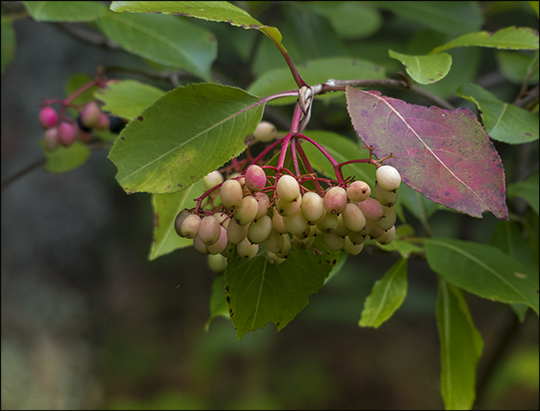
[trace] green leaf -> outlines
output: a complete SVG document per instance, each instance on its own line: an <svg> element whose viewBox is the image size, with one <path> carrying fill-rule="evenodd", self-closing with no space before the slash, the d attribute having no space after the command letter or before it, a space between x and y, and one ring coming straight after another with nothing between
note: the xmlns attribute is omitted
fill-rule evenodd
<svg viewBox="0 0 540 411"><path fill-rule="evenodd" d="M149 260L153 260L159 257L167 254L177 249L187 247L193 245L193 239L179 237L174 226L176 217L180 211L186 208L193 208L196 204L193 200L201 196L206 190L202 181L200 180L184 190L178 193L170 194L156 194L152 196L152 201L154 212L154 232L153 239L149 256Z"/></svg>
<svg viewBox="0 0 540 411"><path fill-rule="evenodd" d="M539 138L539 130L538 117L524 109L515 106L511 104L502 102L491 93L476 84L468 83L460 87L455 95L475 103L481 112L485 130L492 139L510 144L519 144L534 141Z"/></svg>
<svg viewBox="0 0 540 411"><path fill-rule="evenodd" d="M6 67L13 61L15 55L16 45L16 38L15 33L13 27L13 23L11 19L1 15L1 74L3 75Z"/></svg>
<svg viewBox="0 0 540 411"><path fill-rule="evenodd" d="M145 109L151 105L161 97L165 95L165 92L155 87L132 80L121 80L113 83L109 83L107 87L100 89L95 93L95 97L105 103L102 109L116 116L131 120L135 118Z"/></svg>
<svg viewBox="0 0 540 411"><path fill-rule="evenodd" d="M500 221L497 225L490 239L490 244L497 247L503 252L512 256L524 265L534 270L538 270L538 263L536 260L534 252L526 238L524 236L522 227L513 221Z"/></svg>
<svg viewBox="0 0 540 411"><path fill-rule="evenodd" d="M94 21L107 13L107 8L99 2L91 1L22 1L23 4L30 15L37 21L69 22L88 21Z"/></svg>
<svg viewBox="0 0 540 411"><path fill-rule="evenodd" d="M282 38L281 34L277 28L263 25L243 10L226 1L165 1L114 1L111 5L110 9L115 12L147 13L176 14L210 21L223 22L246 29L258 29L266 35L279 47L284 49L281 43Z"/></svg>
<svg viewBox="0 0 540 411"><path fill-rule="evenodd" d="M438 2L412 1L385 1L376 3L380 8L388 9L402 17L414 21L419 22L432 29L440 32L452 35L458 35L480 29L483 22L482 13L478 5L474 2L467 1L463 2L442 1Z"/></svg>
<svg viewBox="0 0 540 411"><path fill-rule="evenodd" d="M339 255L337 262L333 267L328 276L325 280L324 282L325 286L327 282L332 279L335 275L339 273L344 265L348 258L349 254L345 252L341 252Z"/></svg>
<svg viewBox="0 0 540 411"><path fill-rule="evenodd" d="M214 279L212 286L212 293L210 298L209 305L210 315L205 325L206 332L208 331L211 321L216 317L220 316L225 317L230 319L226 297L225 292L225 275L221 274Z"/></svg>
<svg viewBox="0 0 540 411"><path fill-rule="evenodd" d="M374 285L370 295L366 298L359 325L363 327L371 327L378 328L383 322L387 321L402 304L407 294L407 260L402 258L388 270L382 279L377 281Z"/></svg>
<svg viewBox="0 0 540 411"><path fill-rule="evenodd" d="M302 77L308 84L313 85L325 82L330 79L341 80L345 80L353 78L372 79L379 79L386 78L385 69L367 61L350 58L325 58L321 59L308 61L297 66L297 70ZM268 71L252 83L247 91L255 95L264 96L288 90L297 89L296 83L290 74L288 67L284 67ZM268 104L277 105L290 104L296 101L295 97L274 100ZM329 93L315 98L330 98L343 94L339 93Z"/></svg>
<svg viewBox="0 0 540 411"><path fill-rule="evenodd" d="M273 322L279 331L293 319L309 302L309 296L319 290L332 268L336 264L340 252L332 252L327 250L321 238L316 238L315 247L323 253L314 255L313 249L302 250L293 245L287 261L279 265L270 264L266 259L266 251L263 244L259 244L259 252L255 258L245 261L233 250L229 258L227 268L225 272L225 286L229 310L239 341L247 332L264 327L269 322Z"/></svg>
<svg viewBox="0 0 540 411"><path fill-rule="evenodd" d="M522 84L526 76L529 75L529 68L534 59L530 56L528 56L521 52L515 51L497 50L496 53L497 60L501 71L510 82L517 84ZM529 85L538 84L538 66L536 66L534 73L530 74Z"/></svg>
<svg viewBox="0 0 540 411"><path fill-rule="evenodd" d="M456 47L468 47L473 46L494 48L503 49L514 49L535 50L539 48L538 31L525 27L508 27L494 32L488 32L486 31L466 34L455 39L443 45L432 50L430 54L436 53Z"/></svg>
<svg viewBox="0 0 540 411"><path fill-rule="evenodd" d="M83 73L78 73L71 76L67 82L65 87L66 91L66 97L71 96L75 91L93 81L93 77ZM94 93L98 90L98 86L93 86L77 96L71 103L75 105L81 105L85 104L94 100Z"/></svg>
<svg viewBox="0 0 540 411"><path fill-rule="evenodd" d="M368 158L369 154L366 150L360 148L350 140L334 132L317 130L310 130L304 132L306 136L310 137L326 149L331 156L338 162L341 163L352 160ZM336 179L334 169L330 162L317 147L306 141L302 141L302 146L314 170L331 178ZM353 175L366 182L373 187L375 182L375 168L371 165L364 163L352 163L342 167L344 177Z"/></svg>
<svg viewBox="0 0 540 411"><path fill-rule="evenodd" d="M382 245L375 241L374 240L374 244L381 249L388 252L395 251L399 252L399 253L403 259L407 259L412 252L421 252L422 248L408 241L401 240L396 237L391 243L386 245Z"/></svg>
<svg viewBox="0 0 540 411"><path fill-rule="evenodd" d="M507 195L510 199L511 198L516 196L524 198L534 211L539 215L539 195L540 197L539 188L539 176L538 172L537 172L524 181L514 183L508 186Z"/></svg>
<svg viewBox="0 0 540 411"><path fill-rule="evenodd" d="M528 1L529 5L533 8L536 13L537 17L539 16L539 1Z"/></svg>
<svg viewBox="0 0 540 411"><path fill-rule="evenodd" d="M436 82L444 78L450 70L452 63L452 59L449 54L445 53L434 55L417 56L402 54L389 50L389 56L398 60L404 64L407 72L413 80L421 84L428 84Z"/></svg>
<svg viewBox="0 0 540 411"><path fill-rule="evenodd" d="M436 239L424 239L427 262L433 271L443 276L447 281L481 297L505 303L526 303L538 313L539 308L538 295L538 273L524 266L510 255L503 253L496 247L477 243L452 239L434 238Z"/></svg>
<svg viewBox="0 0 540 411"><path fill-rule="evenodd" d="M441 390L446 409L451 410L471 409L474 402L475 396L476 365L482 353L483 347L482 337L474 325L470 314L465 296L459 288L448 283L442 279L439 279L439 289L436 312L441 348Z"/></svg>
<svg viewBox="0 0 540 411"><path fill-rule="evenodd" d="M186 70L205 79L210 82L211 63L217 58L217 44L214 35L210 32L176 16L128 14L118 14L110 13L95 22L99 29L108 37L119 44L127 51L158 63Z"/></svg>
<svg viewBox="0 0 540 411"><path fill-rule="evenodd" d="M139 118L130 122L117 139L108 157L118 168L117 180L126 192L149 192L157 194L171 193L183 190L210 172L217 169L230 159L237 156L245 150L245 139L251 136L262 116L264 105L253 105L258 102L257 98L237 88L212 84L197 84L178 88L169 92L145 110Z"/></svg>
<svg viewBox="0 0 540 411"><path fill-rule="evenodd" d="M44 168L51 173L64 173L72 170L84 164L90 155L90 151L88 145L75 141L72 146L67 148L62 146L58 147L53 153L45 149L44 148L42 140L40 143L44 151L47 161Z"/></svg>
<svg viewBox="0 0 540 411"><path fill-rule="evenodd" d="M305 4L306 7L328 18L333 27L341 38L346 39L356 39L365 38L370 36L378 31L382 24L382 19L379 11L368 4L361 2L339 1L334 1L330 2L309 2Z"/></svg>

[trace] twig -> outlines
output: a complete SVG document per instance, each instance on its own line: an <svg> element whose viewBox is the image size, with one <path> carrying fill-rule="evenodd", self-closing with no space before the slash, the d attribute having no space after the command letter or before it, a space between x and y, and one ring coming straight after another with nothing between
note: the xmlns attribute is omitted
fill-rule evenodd
<svg viewBox="0 0 540 411"><path fill-rule="evenodd" d="M32 163L23 169L11 176L7 178L1 184L1 192L9 186L16 181L32 171L44 165L47 161L46 157L44 157Z"/></svg>

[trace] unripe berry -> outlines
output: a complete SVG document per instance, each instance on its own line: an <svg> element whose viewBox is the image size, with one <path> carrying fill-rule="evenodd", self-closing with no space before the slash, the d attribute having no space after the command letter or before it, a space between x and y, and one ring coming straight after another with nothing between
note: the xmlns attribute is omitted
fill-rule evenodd
<svg viewBox="0 0 540 411"><path fill-rule="evenodd" d="M58 133L58 129L55 127L47 130L44 134L44 145L47 150L51 152L55 151L58 148L59 144Z"/></svg>
<svg viewBox="0 0 540 411"><path fill-rule="evenodd" d="M68 147L72 145L75 140L75 131L74 127L70 124L65 122L63 122L59 125L58 130L58 137L59 141L63 146Z"/></svg>
<svg viewBox="0 0 540 411"><path fill-rule="evenodd" d="M362 230L366 223L366 219L362 211L357 205L352 203L348 203L345 209L341 215L345 224L351 231L356 232Z"/></svg>
<svg viewBox="0 0 540 411"><path fill-rule="evenodd" d="M287 175L282 175L279 179L277 184L276 189L278 195L284 202L291 203L297 200L300 196L300 190L299 185L297 181L294 177Z"/></svg>
<svg viewBox="0 0 540 411"><path fill-rule="evenodd" d="M381 244L382 245L387 245L391 243L395 237L395 225L388 230L384 231L382 235L377 238L377 242Z"/></svg>
<svg viewBox="0 0 540 411"><path fill-rule="evenodd" d="M282 235L283 239L283 248L277 252L275 252L276 255L281 258L286 258L289 254L291 250L291 243L290 238L288 234L284 234Z"/></svg>
<svg viewBox="0 0 540 411"><path fill-rule="evenodd" d="M274 139L276 135L277 131L276 127L271 123L267 121L261 121L258 125L254 133L254 138L259 141L264 142L268 142Z"/></svg>
<svg viewBox="0 0 540 411"><path fill-rule="evenodd" d="M345 224L341 214L338 217L338 223L337 227L333 230L331 232L339 237L343 237L347 236L350 232L351 231Z"/></svg>
<svg viewBox="0 0 540 411"><path fill-rule="evenodd" d="M232 218L227 229L227 236L230 243L234 244L238 244L246 238L249 229L249 225L242 226L236 223L237 222Z"/></svg>
<svg viewBox="0 0 540 411"><path fill-rule="evenodd" d="M257 220L261 218L267 214L270 202L269 196L264 193L260 192L255 192L253 195L257 201L258 203L258 209L257 214L255 218Z"/></svg>
<svg viewBox="0 0 540 411"><path fill-rule="evenodd" d="M211 245L207 245L206 248L209 253L213 255L219 254L223 252L228 244L227 231L224 227L220 227L220 235L218 239L215 243Z"/></svg>
<svg viewBox="0 0 540 411"><path fill-rule="evenodd" d="M208 265L211 270L216 273L220 273L224 271L226 269L227 265L227 259L223 256L218 254L216 255L208 255L207 260Z"/></svg>
<svg viewBox="0 0 540 411"><path fill-rule="evenodd" d="M252 258L255 257L258 251L259 245L257 244L252 244L247 238L240 242L237 246L237 251L240 256L242 258L247 260Z"/></svg>
<svg viewBox="0 0 540 411"><path fill-rule="evenodd" d="M175 229L178 235L184 237L181 233L181 227L183 223L187 216L191 215L191 214L186 208L179 213L178 214L175 220Z"/></svg>
<svg viewBox="0 0 540 411"><path fill-rule="evenodd" d="M368 234L371 238L372 239L378 239L384 232L383 230L378 227L375 223L375 222L367 220L366 226L368 230Z"/></svg>
<svg viewBox="0 0 540 411"><path fill-rule="evenodd" d="M338 251L343 249L345 245L345 239L336 235L332 233L323 233L323 239L325 244L327 248L333 251Z"/></svg>
<svg viewBox="0 0 540 411"><path fill-rule="evenodd" d="M283 219L283 218L277 211L274 207L272 221L273 227L278 233L283 234L289 233L288 232L288 231L284 224Z"/></svg>
<svg viewBox="0 0 540 411"><path fill-rule="evenodd" d="M48 129L54 126L58 120L58 116L55 110L51 107L45 107L40 111L39 116L39 120L41 124L44 128Z"/></svg>
<svg viewBox="0 0 540 411"><path fill-rule="evenodd" d="M287 217L283 217L283 221L285 226L290 233L299 235L303 233L306 229L308 225L300 210L299 209L296 213L291 216Z"/></svg>
<svg viewBox="0 0 540 411"><path fill-rule="evenodd" d="M398 197L397 190L393 191L387 191L383 189L382 188L378 182L377 182L375 186L375 196L378 202L379 201L384 207L389 207L393 206L396 202Z"/></svg>
<svg viewBox="0 0 540 411"><path fill-rule="evenodd" d="M98 121L100 116L101 111L99 107L95 101L92 101L85 106L81 113L81 120L82 124L88 128L94 128Z"/></svg>
<svg viewBox="0 0 540 411"><path fill-rule="evenodd" d="M300 196L297 201L290 203L284 202L280 197L276 202L276 208L279 214L284 217L287 217L292 215L299 211L302 203L302 197Z"/></svg>
<svg viewBox="0 0 540 411"><path fill-rule="evenodd" d="M269 263L271 264L278 265L286 261L286 259L285 258L281 258L272 252L268 251L266 258Z"/></svg>
<svg viewBox="0 0 540 411"><path fill-rule="evenodd" d="M268 216L264 216L258 220L254 220L249 226L248 234L247 236L249 240L253 243L260 243L266 240L270 235L272 228L272 219Z"/></svg>
<svg viewBox="0 0 540 411"><path fill-rule="evenodd" d="M242 187L240 183L236 180L226 180L220 188L220 195L222 203L229 209L233 209L238 206L242 203L243 195Z"/></svg>
<svg viewBox="0 0 540 411"><path fill-rule="evenodd" d="M111 125L110 119L108 115L102 112L101 112L99 116L98 120L94 127L96 129L101 131L110 129L110 123Z"/></svg>
<svg viewBox="0 0 540 411"><path fill-rule="evenodd" d="M377 168L376 175L377 181L380 185L383 190L390 191L397 190L401 182L401 177L398 171L394 167L387 165Z"/></svg>
<svg viewBox="0 0 540 411"><path fill-rule="evenodd" d="M255 192L261 191L265 187L266 183L266 174L260 166L256 165L252 165L248 167L245 176L245 182L248 189Z"/></svg>
<svg viewBox="0 0 540 411"><path fill-rule="evenodd" d="M207 247L201 240L199 236L196 236L193 240L193 245L196 250L200 253L204 255L210 254L208 253Z"/></svg>
<svg viewBox="0 0 540 411"><path fill-rule="evenodd" d="M320 219L324 215L325 211L323 203L323 199L316 193L312 192L306 192L302 197L302 202L301 207L302 213L308 224L313 224Z"/></svg>
<svg viewBox="0 0 540 411"><path fill-rule="evenodd" d="M361 202L365 200L370 197L371 192L371 188L366 182L362 181L355 181L347 187L347 195L350 201L355 202Z"/></svg>
<svg viewBox="0 0 540 411"><path fill-rule="evenodd" d="M197 237L201 220L199 216L195 214L189 214L184 220L181 225L180 232L181 237L193 238Z"/></svg>
<svg viewBox="0 0 540 411"><path fill-rule="evenodd" d="M376 200L372 198L369 198L364 201L359 203L358 202L358 206L362 211L364 215L367 220L376 221L380 220L384 216L384 211L381 204Z"/></svg>
<svg viewBox="0 0 540 411"><path fill-rule="evenodd" d="M367 233L365 236L360 234L356 232L352 232L352 230L347 236L352 243L353 244L355 245L364 243L367 236Z"/></svg>
<svg viewBox="0 0 540 411"><path fill-rule="evenodd" d="M342 212L345 208L347 204L347 193L343 188L339 187L332 187L327 190L323 200L323 204L325 209L327 213L338 214Z"/></svg>
<svg viewBox="0 0 540 411"><path fill-rule="evenodd" d="M214 170L208 174L204 177L203 178L203 183L207 190L208 190L223 182L223 180L224 180L222 175L218 170Z"/></svg>
<svg viewBox="0 0 540 411"><path fill-rule="evenodd" d="M273 253L280 253L285 247L285 241L289 238L284 236L286 235L281 234L274 229L272 229L270 234L268 238L264 242L265 248L269 251Z"/></svg>
<svg viewBox="0 0 540 411"><path fill-rule="evenodd" d="M338 223L338 219L336 215L331 213L326 213L325 217L323 219L320 223L317 224L317 227L324 233L331 233L333 230L337 228Z"/></svg>
<svg viewBox="0 0 540 411"><path fill-rule="evenodd" d="M198 230L198 235L202 242L208 246L216 243L220 237L221 231L221 227L217 219L213 216L204 216L200 222ZM218 253L222 251L220 250Z"/></svg>
<svg viewBox="0 0 540 411"><path fill-rule="evenodd" d="M298 248L302 249L306 249L312 246L315 239L314 237L302 238L297 237L299 236L293 235L292 241Z"/></svg>
<svg viewBox="0 0 540 411"><path fill-rule="evenodd" d="M252 196L250 195L243 198L240 205L236 207L234 214L234 218L237 224L241 225L245 225L251 223L255 218L257 214L258 210L258 205L257 200Z"/></svg>
<svg viewBox="0 0 540 411"><path fill-rule="evenodd" d="M364 247L364 243L355 244L348 238L350 237L345 237L345 242L344 251L352 255L357 255L362 251Z"/></svg>
<svg viewBox="0 0 540 411"><path fill-rule="evenodd" d="M383 207L384 211L384 215L383 218L375 223L378 227L385 231L390 229L395 224L396 220L396 211L394 207Z"/></svg>

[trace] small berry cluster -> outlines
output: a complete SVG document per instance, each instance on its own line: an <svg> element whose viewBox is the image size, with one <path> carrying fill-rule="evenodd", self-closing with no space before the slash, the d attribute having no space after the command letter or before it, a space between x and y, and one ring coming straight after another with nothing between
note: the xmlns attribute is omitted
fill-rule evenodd
<svg viewBox="0 0 540 411"><path fill-rule="evenodd" d="M120 117L109 116L101 111L97 103L94 100L83 107L75 121L62 114L61 117L52 107L47 106L42 109L39 114L39 121L46 131L44 134L44 145L47 150L51 152L55 151L59 146L70 147L75 141L79 141L83 143L89 143L92 138L92 129L101 130L109 130L115 133L119 133L125 125Z"/></svg>
<svg viewBox="0 0 540 411"><path fill-rule="evenodd" d="M352 255L357 255L362 251L365 239L369 236L383 245L389 244L395 236L396 213L393 206L397 200L397 190L402 179L396 169L388 165L378 166L376 173L375 198L370 197L372 192L370 186L364 181L343 182L336 185L329 183L329 187L319 194L304 187L303 183L317 178L310 176L295 177L286 169L250 164L241 175L233 175L224 181L222 174L217 170L207 175L203 180L209 191L199 198L195 209L181 211L175 221L175 229L180 236L193 239L194 246L199 252L213 256L209 260L210 266L224 269L231 246L236 245L237 253L246 260L254 257L258 252L259 244L263 243L267 251L267 260L274 265L284 263L291 250L291 234L293 244L303 250L313 246L315 236L321 235L327 248L334 251L343 250ZM205 210L200 207L202 200L208 197L212 210ZM269 170L275 170L277 177L269 174Z"/></svg>

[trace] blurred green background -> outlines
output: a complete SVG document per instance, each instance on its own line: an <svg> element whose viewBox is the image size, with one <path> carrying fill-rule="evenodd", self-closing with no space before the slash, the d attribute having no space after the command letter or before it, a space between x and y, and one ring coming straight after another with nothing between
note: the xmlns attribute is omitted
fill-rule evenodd
<svg viewBox="0 0 540 411"><path fill-rule="evenodd" d="M116 171L104 152L95 152L85 166L61 176L36 170L2 192L2 409L441 409L439 343L434 313L437 290L436 277L422 260L409 261L409 290L405 302L392 319L376 330L357 327L363 304L373 285L399 258L370 248L349 259L340 273L310 299L310 304L279 334L271 324L238 340L229 319L215 318L205 332L209 312L208 303L215 274L208 269L205 257L187 248L148 263L147 259L152 233L152 212L149 194L126 195L114 180ZM147 62L125 52L84 43L70 35L63 26L24 19L16 22L17 48L15 60L2 76L2 180L42 156L38 143L42 133L37 118L41 98L64 98L66 79L79 72L94 75L98 66L103 64L151 70ZM478 368L479 379L490 376L480 394L477 409L538 409L538 318L530 314L521 325L507 306L469 295L470 313L486 344ZM429 28L374 6L365 12L371 25L350 40L346 30L337 34L329 19L296 2L236 2L239 6L252 8L260 21L278 27L295 63L312 56L296 47L292 36L312 21L337 38L340 48L329 41L320 47L333 50L333 54L365 58L386 67L390 76L403 67L386 55L388 47L402 53L430 49L431 40L440 45L445 37ZM192 21L216 33L220 53L214 66L218 81L246 88L256 77L271 68L285 66L282 60L265 61L264 53L272 43L261 34L216 23ZM517 94L520 86L501 74L496 51L485 49L472 52L460 48L454 54L456 71L462 63L477 82L504 99ZM436 235L487 242L498 221L489 213L481 220L439 211L429 222ZM481 29L494 30L511 25L538 27L538 21L525 2L482 2L481 7L487 20ZM353 138L342 98L315 105L310 128L331 129ZM496 145L504 160L508 181L538 159L538 143L527 146ZM292 106L268 107L265 117L283 129L288 127ZM385 94L424 104L407 94L385 89ZM170 84L137 76L133 77L165 89ZM17 2L3 2L4 11L17 10ZM423 229L410 214L405 214L420 235ZM497 351L510 335L506 352ZM470 105L463 100L453 98L454 105ZM117 78L134 78L120 73Z"/></svg>

